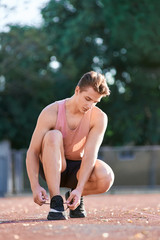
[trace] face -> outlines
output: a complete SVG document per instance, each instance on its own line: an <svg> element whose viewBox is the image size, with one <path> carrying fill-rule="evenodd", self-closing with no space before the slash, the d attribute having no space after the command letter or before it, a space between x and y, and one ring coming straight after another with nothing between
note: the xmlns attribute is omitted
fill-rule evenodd
<svg viewBox="0 0 160 240"><path fill-rule="evenodd" d="M88 110L92 108L99 102L100 102L100 101L103 96L95 91L92 87L89 87L84 90L85 91L80 92L80 89L78 85L75 90L75 93L77 101L76 101L80 112L83 113L87 112Z"/></svg>

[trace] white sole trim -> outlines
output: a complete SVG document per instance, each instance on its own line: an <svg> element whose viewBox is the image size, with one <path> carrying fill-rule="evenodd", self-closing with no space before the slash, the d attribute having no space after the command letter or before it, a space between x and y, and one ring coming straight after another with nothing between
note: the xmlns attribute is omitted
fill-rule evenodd
<svg viewBox="0 0 160 240"><path fill-rule="evenodd" d="M63 213L65 211L59 211L51 208L49 212L59 213Z"/></svg>

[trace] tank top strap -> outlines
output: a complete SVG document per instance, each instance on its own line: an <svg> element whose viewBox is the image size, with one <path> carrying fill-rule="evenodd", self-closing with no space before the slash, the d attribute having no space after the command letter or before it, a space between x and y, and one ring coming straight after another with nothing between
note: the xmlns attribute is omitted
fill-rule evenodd
<svg viewBox="0 0 160 240"><path fill-rule="evenodd" d="M61 130L61 131L64 137L65 133L65 124L66 120L65 109L65 99L63 100L57 101L58 105L58 109L57 118L55 129L57 129Z"/></svg>
<svg viewBox="0 0 160 240"><path fill-rule="evenodd" d="M64 117L65 113L65 100L62 100L57 102L58 104L58 117L57 115L58 119L58 120L63 119L60 117Z"/></svg>

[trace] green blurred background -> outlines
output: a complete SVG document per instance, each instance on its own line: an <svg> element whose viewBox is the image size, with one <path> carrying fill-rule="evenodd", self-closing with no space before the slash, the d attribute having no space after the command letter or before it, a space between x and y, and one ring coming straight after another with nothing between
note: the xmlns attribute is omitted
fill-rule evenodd
<svg viewBox="0 0 160 240"><path fill-rule="evenodd" d="M131 1L125 0L87 0L83 1L71 0L51 0L42 8L41 13L43 20L41 26L34 27L17 25L12 24L7 32L0 32L0 140L8 139L14 149L27 148L39 114L44 107L52 102L68 97L72 95L77 82L84 73L93 70L105 74L111 93L110 98L104 98L98 106L108 115L109 121L103 144L109 146L140 145L156 145L160 144L160 27L160 2L156 0L135 0Z"/></svg>

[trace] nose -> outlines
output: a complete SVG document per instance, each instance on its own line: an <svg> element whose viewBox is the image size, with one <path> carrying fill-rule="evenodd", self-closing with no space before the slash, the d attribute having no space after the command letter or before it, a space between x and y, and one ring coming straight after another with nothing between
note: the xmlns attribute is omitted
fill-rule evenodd
<svg viewBox="0 0 160 240"><path fill-rule="evenodd" d="M89 109L91 109L92 108L94 104L93 103L89 103L87 107Z"/></svg>

